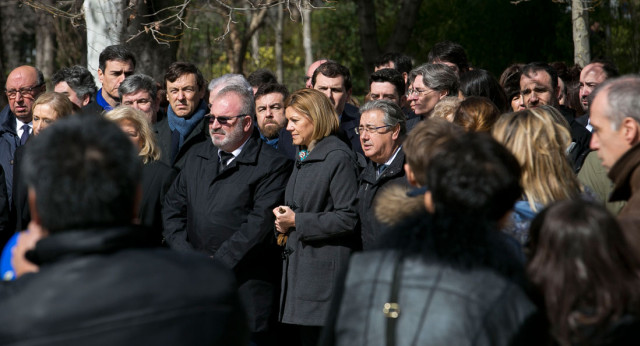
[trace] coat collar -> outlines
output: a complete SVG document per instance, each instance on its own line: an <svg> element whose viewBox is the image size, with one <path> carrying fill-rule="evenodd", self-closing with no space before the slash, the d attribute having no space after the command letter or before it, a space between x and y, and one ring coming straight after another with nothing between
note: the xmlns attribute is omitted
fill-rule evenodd
<svg viewBox="0 0 640 346"><path fill-rule="evenodd" d="M405 155L401 146L396 156L389 166L384 170L378 179L376 179L376 165L371 161L368 162L360 177L362 182L368 183L372 185L378 184L387 180L404 175L404 171Z"/></svg>
<svg viewBox="0 0 640 346"><path fill-rule="evenodd" d="M46 263L54 262L66 257L93 254L109 253L128 248L140 248L153 247L151 231L141 227L131 226L123 226L119 227L64 231L53 234L46 237L37 242L35 248L27 252L26 257L32 262L39 265Z"/></svg>
<svg viewBox="0 0 640 346"><path fill-rule="evenodd" d="M323 138L318 141L313 149L305 159L302 164L315 161L324 161L328 155L330 153L337 150L341 150L349 154L356 163L355 153L349 149L348 145L341 140L335 135L330 135L324 138Z"/></svg>
<svg viewBox="0 0 640 346"><path fill-rule="evenodd" d="M636 169L640 164L640 143L638 143L621 156L609 171L608 175L614 184L614 188L610 196L609 201L627 201L636 190L640 189L640 169Z"/></svg>

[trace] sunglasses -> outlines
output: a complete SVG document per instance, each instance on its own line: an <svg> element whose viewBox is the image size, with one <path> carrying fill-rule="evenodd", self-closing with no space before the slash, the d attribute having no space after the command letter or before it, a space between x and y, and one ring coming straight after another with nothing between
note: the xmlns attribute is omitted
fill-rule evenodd
<svg viewBox="0 0 640 346"><path fill-rule="evenodd" d="M204 118L211 124L212 124L217 120L220 125L225 125L229 123L232 119L241 117L248 116L248 114L239 114L241 115L233 116L224 116L206 115Z"/></svg>

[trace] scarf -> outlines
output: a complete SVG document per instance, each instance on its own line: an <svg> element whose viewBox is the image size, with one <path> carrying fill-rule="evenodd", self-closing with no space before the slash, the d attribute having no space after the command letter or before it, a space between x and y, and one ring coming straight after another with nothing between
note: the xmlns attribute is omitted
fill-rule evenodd
<svg viewBox="0 0 640 346"><path fill-rule="evenodd" d="M201 100L199 106L195 111L190 118L186 119L187 118L178 117L169 105L167 113L168 117L168 122L169 126L172 131L176 131L180 134L179 147L183 145L185 139L189 135L199 122L199 121L203 119L208 110L205 102Z"/></svg>

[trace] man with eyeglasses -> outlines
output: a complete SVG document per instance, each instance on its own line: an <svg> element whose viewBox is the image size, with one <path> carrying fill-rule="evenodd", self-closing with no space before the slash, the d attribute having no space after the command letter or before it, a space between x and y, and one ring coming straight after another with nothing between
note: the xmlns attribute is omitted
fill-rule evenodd
<svg viewBox="0 0 640 346"><path fill-rule="evenodd" d="M142 74L135 74L126 78L120 85L118 89L122 104L139 110L145 113L146 117L150 124L155 124L158 119L164 118L164 113L159 110L159 103L157 99L157 86L155 81L152 77Z"/></svg>
<svg viewBox="0 0 640 346"><path fill-rule="evenodd" d="M407 94L407 98L413 111L417 116L408 122L407 127L412 129L419 121L429 117L438 101L447 96L458 96L459 80L457 75L450 67L443 64L436 63L436 64L427 63L420 66L411 71L409 78L409 89Z"/></svg>
<svg viewBox="0 0 640 346"><path fill-rule="evenodd" d="M170 104L167 110L167 116L154 124L154 129L161 152L161 161L170 166L180 169L184 166L187 152L196 144L207 140L207 131L204 117L208 112L207 103L204 99L205 89L205 80L201 72L194 64L186 62L173 62L166 71L164 78L166 89L166 97Z"/></svg>
<svg viewBox="0 0 640 346"><path fill-rule="evenodd" d="M407 132L406 123L406 116L398 104L384 99L367 102L361 109L362 113L359 125L356 129L365 155L369 160L360 177L360 184L358 192L358 210L361 222L361 233L363 249L369 249L374 246L379 235L382 231L382 226L375 218L373 205L377 192L382 188L391 184L407 184L404 168L405 156L401 146Z"/></svg>
<svg viewBox="0 0 640 346"><path fill-rule="evenodd" d="M279 283L280 251L276 249L273 228L275 218L271 210L284 202L284 192L293 164L270 146L261 140L254 124L255 106L252 90L243 85L230 84L211 96L210 112L205 119L211 139L192 148L183 168L167 193L163 208L164 236L167 243L171 248L182 251L198 251L223 262L236 273L241 298L247 309L253 342L258 345L268 345L271 336L268 321L276 312L273 304Z"/></svg>
<svg viewBox="0 0 640 346"><path fill-rule="evenodd" d="M24 145L29 137L32 133L32 108L33 104L39 95L46 91L45 81L42 72L31 66L24 65L12 70L8 76L5 86L5 95L7 96L9 104L0 112L0 164L3 168L7 190L8 199L10 203L12 198L13 166L15 150L19 146Z"/></svg>

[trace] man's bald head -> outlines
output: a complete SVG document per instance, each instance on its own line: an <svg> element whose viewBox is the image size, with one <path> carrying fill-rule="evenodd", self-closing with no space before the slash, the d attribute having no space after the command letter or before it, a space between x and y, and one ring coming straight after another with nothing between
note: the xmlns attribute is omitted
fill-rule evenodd
<svg viewBox="0 0 640 346"><path fill-rule="evenodd" d="M9 107L18 120L28 124L32 119L32 106L36 98L45 91L44 77L41 72L32 66L25 65L16 68L8 75L5 87L5 92L9 102Z"/></svg>

